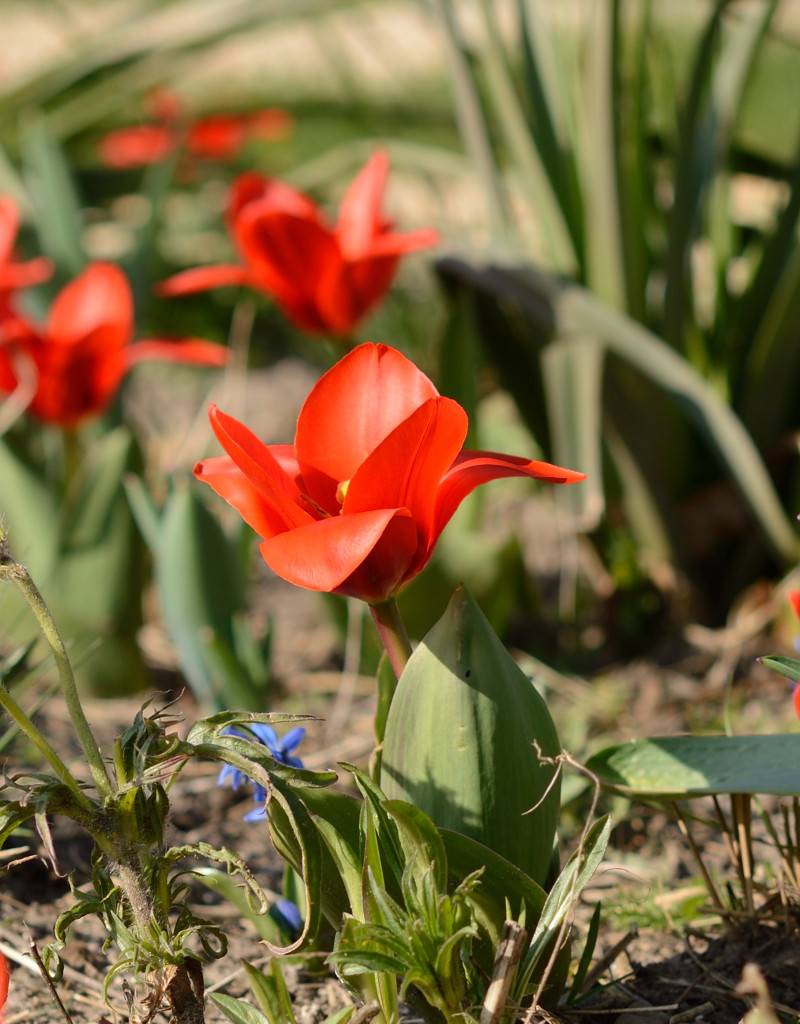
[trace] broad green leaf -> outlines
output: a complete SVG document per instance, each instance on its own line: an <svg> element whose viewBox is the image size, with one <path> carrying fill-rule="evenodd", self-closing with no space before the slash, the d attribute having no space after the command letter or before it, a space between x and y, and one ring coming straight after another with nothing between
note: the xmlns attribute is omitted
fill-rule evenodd
<svg viewBox="0 0 800 1024"><path fill-rule="evenodd" d="M537 880L544 879L550 858L559 805L559 783L552 784L554 767L540 763L533 744L546 756L555 756L560 750L554 726L542 698L502 645L472 598L461 587L454 595L444 615L414 651L400 679L387 722L380 786L388 798L404 800L422 809L439 827L461 832L495 850Z"/></svg>
<svg viewBox="0 0 800 1024"><path fill-rule="evenodd" d="M230 542L218 522L191 486L181 484L175 491L164 510L156 557L156 570L163 613L169 634L179 653L182 667L195 693L207 707L224 707L228 701L209 663L204 636L215 636L230 649L233 645L232 616L241 609L243 600L243 583Z"/></svg>
<svg viewBox="0 0 800 1024"><path fill-rule="evenodd" d="M800 733L745 736L685 736L645 739L610 747L598 753L589 761L588 766L606 786L630 795L676 799L723 794L743 794L800 795Z"/></svg>

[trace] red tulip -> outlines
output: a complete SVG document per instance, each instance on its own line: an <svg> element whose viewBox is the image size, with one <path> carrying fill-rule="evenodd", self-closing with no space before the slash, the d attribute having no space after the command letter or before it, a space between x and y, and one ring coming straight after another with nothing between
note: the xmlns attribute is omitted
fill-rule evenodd
<svg viewBox="0 0 800 1024"><path fill-rule="evenodd" d="M5 317L11 312L10 297L14 291L37 284L47 279L52 274L52 264L42 257L21 263L14 260L14 248L19 227L19 214L16 204L8 197L0 195L0 317Z"/></svg>
<svg viewBox="0 0 800 1024"><path fill-rule="evenodd" d="M103 163L112 168L125 169L157 163L183 145L191 156L213 159L227 159L236 155L250 137L258 137L271 140L283 138L291 128L291 116L283 110L269 108L252 114L234 115L214 115L181 124L181 100L169 90L157 89L148 98L147 107L154 118L153 122L109 132L100 142L100 156Z"/></svg>
<svg viewBox="0 0 800 1024"><path fill-rule="evenodd" d="M401 255L437 244L438 236L432 229L398 234L380 210L389 168L388 154L379 150L374 154L349 187L341 205L337 225L329 226L319 208L307 197L283 183L254 174L244 175L233 186L228 213L229 227L241 257L241 264L201 267L175 275L160 286L161 294L182 295L227 285L248 285L270 295L297 326L312 333L347 337L366 313L381 299L392 283Z"/></svg>
<svg viewBox="0 0 800 1024"><path fill-rule="evenodd" d="M307 589L353 595L375 604L396 593L423 569L432 555L437 539L463 499L478 485L500 477L529 477L560 484L583 480L583 474L510 455L461 449L468 427L466 411L453 400L440 396L431 381L399 352L387 346L368 343L355 348L324 375L309 393L298 419L294 445L264 445L246 426L212 406L209 413L212 427L227 456L208 459L196 465L195 475L235 508L263 540L259 550L268 566L284 580Z"/></svg>
<svg viewBox="0 0 800 1024"><path fill-rule="evenodd" d="M9 970L7 961L4 955L0 953L0 1024L4 1021L4 1008L7 1000L9 988Z"/></svg>
<svg viewBox="0 0 800 1024"><path fill-rule="evenodd" d="M13 392L26 377L34 381L35 389L29 406L30 412L41 420L68 427L103 411L111 401L128 369L142 359L155 359L220 366L227 360L227 350L222 346L195 339L173 341L150 339L133 343L133 301L129 284L121 270L112 264L94 263L64 288L52 304L47 322L42 329L20 318L0 326L0 392Z"/></svg>

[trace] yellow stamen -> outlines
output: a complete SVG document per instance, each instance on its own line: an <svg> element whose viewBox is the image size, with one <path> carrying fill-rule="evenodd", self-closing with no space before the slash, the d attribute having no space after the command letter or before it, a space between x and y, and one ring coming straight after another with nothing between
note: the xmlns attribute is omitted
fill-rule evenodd
<svg viewBox="0 0 800 1024"><path fill-rule="evenodd" d="M350 480L346 480L339 483L336 492L336 498L340 505L343 505L350 484Z"/></svg>

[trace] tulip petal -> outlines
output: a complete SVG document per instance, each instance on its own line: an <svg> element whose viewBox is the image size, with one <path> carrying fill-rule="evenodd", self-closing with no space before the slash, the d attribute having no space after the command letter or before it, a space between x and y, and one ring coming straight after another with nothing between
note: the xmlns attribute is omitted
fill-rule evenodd
<svg viewBox="0 0 800 1024"><path fill-rule="evenodd" d="M61 290L50 308L47 331L50 341L57 345L73 345L92 336L98 347L109 354L121 350L130 339L133 328L133 303L131 291L126 277L117 266L106 263L93 263Z"/></svg>
<svg viewBox="0 0 800 1024"><path fill-rule="evenodd" d="M229 457L221 456L203 460L195 465L194 474L196 478L212 487L215 492L237 511L249 526L261 537L270 537L286 528L285 519L265 500L260 492Z"/></svg>
<svg viewBox="0 0 800 1024"><path fill-rule="evenodd" d="M379 233L382 227L381 206L389 170L389 155L383 150L376 150L349 186L341 203L336 231L343 253L350 259L368 254L373 237Z"/></svg>
<svg viewBox="0 0 800 1024"><path fill-rule="evenodd" d="M53 266L50 260L41 257L23 262L8 262L4 264L0 255L0 291L13 291L25 288L41 283L52 276Z"/></svg>
<svg viewBox="0 0 800 1024"><path fill-rule="evenodd" d="M245 206L235 225L236 238L245 262L264 285L279 301L284 297L294 302L303 297L312 307L319 282L337 273L341 263L341 255L333 233L314 216L275 207L272 199L268 197Z"/></svg>
<svg viewBox="0 0 800 1024"><path fill-rule="evenodd" d="M413 231L400 233L396 232L385 232L375 237L369 247L369 256L374 257L399 256L423 249L434 247L440 243L440 234L434 229L421 229Z"/></svg>
<svg viewBox="0 0 800 1024"><path fill-rule="evenodd" d="M289 529L313 522L314 517L301 506L302 496L295 482L281 467L269 449L244 425L212 405L208 413L212 427L221 445L261 496L282 519L284 529Z"/></svg>
<svg viewBox="0 0 800 1024"><path fill-rule="evenodd" d="M108 167L116 169L128 169L156 163L165 158L175 146L175 137L170 127L158 125L141 125L110 132L101 141L99 151L101 161Z"/></svg>
<svg viewBox="0 0 800 1024"><path fill-rule="evenodd" d="M188 129L186 141L187 150L195 155L211 159L227 159L235 155L245 142L247 133L246 121L244 117L235 115L212 115L196 120Z"/></svg>
<svg viewBox="0 0 800 1024"><path fill-rule="evenodd" d="M429 378L401 353L384 345L367 343L357 347L340 360L318 380L305 401L298 418L295 447L310 494L317 500L316 485L333 481L334 490L339 482L350 480L364 461L391 432L427 400L438 397L438 392Z"/></svg>
<svg viewBox="0 0 800 1024"><path fill-rule="evenodd" d="M416 530L405 509L383 509L324 519L306 526L285 532L266 540L260 547L261 554L268 566L284 580L307 589L326 592L337 591L350 581L348 592L368 600L380 600L392 591L403 574L404 565L416 551ZM398 525L382 558L374 564L366 564L394 520Z"/></svg>
<svg viewBox="0 0 800 1024"><path fill-rule="evenodd" d="M468 416L458 403L449 398L439 397L427 401L391 432L360 466L350 482L342 509L344 515L382 507L407 507L415 521L424 544L432 534L438 488L460 451L468 430Z"/></svg>
<svg viewBox="0 0 800 1024"><path fill-rule="evenodd" d="M229 358L229 351L225 346L200 339L187 338L189 339L143 339L127 347L125 351L126 362L129 367L142 360L153 360L221 367L225 365Z"/></svg>
<svg viewBox="0 0 800 1024"><path fill-rule="evenodd" d="M321 220L320 211L311 199L280 180L267 177L257 172L246 172L238 177L231 186L226 213L229 227L248 204L258 201L267 201L270 209L287 211L314 220Z"/></svg>
<svg viewBox="0 0 800 1024"><path fill-rule="evenodd" d="M175 296L193 294L220 287L232 287L250 284L251 278L247 268L239 265L212 265L198 267L177 273L156 285L156 293L163 296Z"/></svg>
<svg viewBox="0 0 800 1024"><path fill-rule="evenodd" d="M491 452L464 450L458 457L450 470L441 482L436 498L436 514L434 528L430 541L432 546L460 504L476 487L495 479L509 477L527 477L557 484L576 483L586 478L585 474L539 461L533 461L520 457Z"/></svg>
<svg viewBox="0 0 800 1024"><path fill-rule="evenodd" d="M9 196L0 196L0 266L11 260L19 226L19 212L16 204Z"/></svg>

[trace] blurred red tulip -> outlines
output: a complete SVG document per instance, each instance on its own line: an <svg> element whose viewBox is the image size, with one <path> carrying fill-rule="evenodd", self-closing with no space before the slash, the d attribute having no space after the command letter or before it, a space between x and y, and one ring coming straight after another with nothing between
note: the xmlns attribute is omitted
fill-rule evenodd
<svg viewBox="0 0 800 1024"><path fill-rule="evenodd" d="M10 974L7 961L4 955L0 953L0 1024L5 1020L4 1008L8 997Z"/></svg>
<svg viewBox="0 0 800 1024"><path fill-rule="evenodd" d="M38 258L24 262L15 262L14 257L14 248L19 228L19 215L17 207L13 200L6 196L0 196L0 318L10 314L10 299L14 291L37 284L47 279L52 274L52 265L48 259Z"/></svg>
<svg viewBox="0 0 800 1024"><path fill-rule="evenodd" d="M154 122L117 130L109 133L101 140L99 151L102 162L107 166L118 169L134 168L158 162L183 146L190 155L210 159L225 160L236 155L250 137L257 137L272 140L283 138L291 130L292 120L288 113L278 109L270 108L250 114L236 115L214 115L182 123L182 107L179 97L169 90L160 88L148 95L146 106Z"/></svg>
<svg viewBox="0 0 800 1024"><path fill-rule="evenodd" d="M156 163L166 158L178 145L173 129L167 125L147 124L113 131L104 136L100 143L100 158L106 166L117 169L133 168Z"/></svg>
<svg viewBox="0 0 800 1024"><path fill-rule="evenodd" d="M208 459L196 465L195 475L233 506L263 540L260 550L267 565L286 581L308 589L356 596L371 603L380 602L400 590L427 565L440 534L464 498L477 486L499 477L529 477L555 483L572 483L583 479L583 474L544 463L492 452L461 450L468 426L466 411L455 401L439 395L431 381L396 349L370 343L357 347L329 370L311 390L299 415L294 445L265 445L241 423L212 406L209 413L212 427L227 456Z"/></svg>
<svg viewBox="0 0 800 1024"><path fill-rule="evenodd" d="M68 427L103 411L111 401L128 369L137 361L151 359L219 366L225 363L228 351L223 347L206 341L191 339L173 341L152 339L131 343L134 328L132 294L127 280L120 269L111 264L94 263L65 287L52 304L47 323L41 328L19 317L0 325L0 392L14 392L26 377L33 382L29 411L41 420Z"/></svg>
<svg viewBox="0 0 800 1024"><path fill-rule="evenodd" d="M430 229L398 234L380 210L389 169L388 154L377 150L352 183L341 204L337 225L330 227L313 201L284 183L247 173L233 185L228 212L229 226L242 259L242 264L201 267L179 273L161 284L160 292L167 295L183 295L225 285L248 285L269 294L297 326L312 333L346 337L389 289L402 255L437 244L438 234Z"/></svg>

